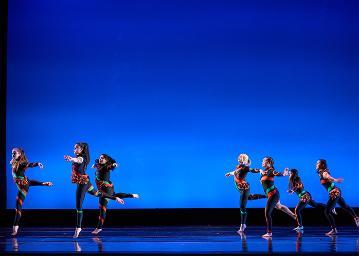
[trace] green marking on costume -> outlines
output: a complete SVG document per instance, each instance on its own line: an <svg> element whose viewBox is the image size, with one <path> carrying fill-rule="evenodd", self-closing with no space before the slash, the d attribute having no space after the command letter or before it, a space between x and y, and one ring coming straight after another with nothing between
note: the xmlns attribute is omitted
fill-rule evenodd
<svg viewBox="0 0 359 256"><path fill-rule="evenodd" d="M234 179L234 183L237 190L240 191L240 190L236 182L235 181Z"/></svg>
<svg viewBox="0 0 359 256"><path fill-rule="evenodd" d="M308 192L304 190L299 194L298 195L299 199L300 198L306 193Z"/></svg>
<svg viewBox="0 0 359 256"><path fill-rule="evenodd" d="M275 187L273 184L271 187L266 189L265 194L266 192L266 195L271 191L275 189Z"/></svg>
<svg viewBox="0 0 359 256"><path fill-rule="evenodd" d="M329 193L335 186L336 185L332 182L330 186L331 187L327 187L329 188L327 189Z"/></svg>
<svg viewBox="0 0 359 256"><path fill-rule="evenodd" d="M91 185L89 189L87 190L90 191L91 191L95 188Z"/></svg>
<svg viewBox="0 0 359 256"><path fill-rule="evenodd" d="M82 213L84 211L80 210L77 210L77 213Z"/></svg>
<svg viewBox="0 0 359 256"><path fill-rule="evenodd" d="M101 182L102 182L107 185L111 185L111 183L107 181L106 181L99 179L96 175L96 180L100 181Z"/></svg>
<svg viewBox="0 0 359 256"><path fill-rule="evenodd" d="M16 185L18 189L23 195L25 198L27 194L27 193L23 191L22 190L17 184Z"/></svg>

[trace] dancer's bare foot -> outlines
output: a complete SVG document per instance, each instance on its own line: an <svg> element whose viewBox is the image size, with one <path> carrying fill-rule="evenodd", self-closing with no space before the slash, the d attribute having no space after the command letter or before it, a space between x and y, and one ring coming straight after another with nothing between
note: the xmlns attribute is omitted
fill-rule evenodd
<svg viewBox="0 0 359 256"><path fill-rule="evenodd" d="M330 232L324 233L326 234L324 235L331 236L338 234L338 232L336 228L334 228L329 231Z"/></svg>
<svg viewBox="0 0 359 256"><path fill-rule="evenodd" d="M267 233L261 236L264 238L267 238L272 237L272 233L268 233L270 232Z"/></svg>
<svg viewBox="0 0 359 256"><path fill-rule="evenodd" d="M19 226L13 226L13 230L11 235L14 236L16 236L17 235Z"/></svg>
<svg viewBox="0 0 359 256"><path fill-rule="evenodd" d="M116 197L116 202L121 204L125 204L124 200L120 199L122 198Z"/></svg>
<svg viewBox="0 0 359 256"><path fill-rule="evenodd" d="M96 228L95 230L91 232L92 234L97 235L103 230L101 229Z"/></svg>
<svg viewBox="0 0 359 256"><path fill-rule="evenodd" d="M76 227L75 232L73 236L73 238L78 238L79 235L82 229L81 228L77 228Z"/></svg>
<svg viewBox="0 0 359 256"><path fill-rule="evenodd" d="M244 232L246 228L246 224L241 224L240 229L237 231L241 232Z"/></svg>
<svg viewBox="0 0 359 256"><path fill-rule="evenodd" d="M355 217L354 220L356 224L357 227L359 227L359 217Z"/></svg>
<svg viewBox="0 0 359 256"><path fill-rule="evenodd" d="M292 230L296 231L301 231L305 228L302 226L298 226Z"/></svg>

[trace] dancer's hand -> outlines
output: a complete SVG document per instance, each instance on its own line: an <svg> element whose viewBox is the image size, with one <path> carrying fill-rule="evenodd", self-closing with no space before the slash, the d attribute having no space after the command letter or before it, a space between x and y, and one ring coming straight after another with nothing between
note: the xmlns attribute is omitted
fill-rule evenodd
<svg viewBox="0 0 359 256"><path fill-rule="evenodd" d="M229 172L225 174L225 177L227 177L231 176L231 173Z"/></svg>
<svg viewBox="0 0 359 256"><path fill-rule="evenodd" d="M68 155L64 155L64 157L65 161L66 161L70 162L72 159L72 157Z"/></svg>
<svg viewBox="0 0 359 256"><path fill-rule="evenodd" d="M263 175L266 173L266 172L261 169L259 169L260 174Z"/></svg>
<svg viewBox="0 0 359 256"><path fill-rule="evenodd" d="M46 186L53 186L53 183L51 182L43 182L43 185Z"/></svg>
<svg viewBox="0 0 359 256"><path fill-rule="evenodd" d="M39 162L38 165L40 169L43 169L44 168L43 164Z"/></svg>
<svg viewBox="0 0 359 256"><path fill-rule="evenodd" d="M283 176L288 176L289 172L289 168L285 168L283 174Z"/></svg>
<svg viewBox="0 0 359 256"><path fill-rule="evenodd" d="M116 197L116 202L121 204L125 204L124 200L120 199L122 198Z"/></svg>
<svg viewBox="0 0 359 256"><path fill-rule="evenodd" d="M117 163L113 163L113 165L112 166L116 168L118 167L118 164Z"/></svg>
<svg viewBox="0 0 359 256"><path fill-rule="evenodd" d="M95 168L95 164L94 163L91 167L91 168Z"/></svg>
<svg viewBox="0 0 359 256"><path fill-rule="evenodd" d="M342 178L338 178L333 180L335 181L333 182L341 183L345 180Z"/></svg>
<svg viewBox="0 0 359 256"><path fill-rule="evenodd" d="M132 194L133 198L137 198L136 199L140 198L139 194Z"/></svg>

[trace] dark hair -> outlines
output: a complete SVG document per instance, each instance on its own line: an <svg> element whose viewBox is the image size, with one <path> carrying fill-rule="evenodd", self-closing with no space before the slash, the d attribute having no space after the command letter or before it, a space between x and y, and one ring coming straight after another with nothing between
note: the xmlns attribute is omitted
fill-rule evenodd
<svg viewBox="0 0 359 256"><path fill-rule="evenodd" d="M265 156L264 158L267 158L268 163L272 166L271 167L275 168L274 167L274 162L273 158L269 156Z"/></svg>
<svg viewBox="0 0 359 256"><path fill-rule="evenodd" d="M324 169L327 169L328 168L327 163L328 162L324 159L318 159L319 162L323 165Z"/></svg>
<svg viewBox="0 0 359 256"><path fill-rule="evenodd" d="M114 165L112 164L116 163L115 159L114 159L108 155L106 154L101 154L106 160L108 163L106 164L110 165Z"/></svg>
<svg viewBox="0 0 359 256"><path fill-rule="evenodd" d="M12 150L19 151L20 153L20 159L18 160L14 160L16 161L11 160L11 162L12 168L17 169L20 165L24 164L28 164L28 162L27 158L23 149L19 147L15 147L17 148L13 148Z"/></svg>
<svg viewBox="0 0 359 256"><path fill-rule="evenodd" d="M83 142L79 142L75 144L79 145L82 149L82 152L80 156L84 159L84 163L85 167L86 168L90 161L89 145L87 143Z"/></svg>
<svg viewBox="0 0 359 256"><path fill-rule="evenodd" d="M290 191L294 188L295 184L296 181L300 180L300 177L298 175L298 170L296 169L290 169L289 172L293 174L291 175L290 176L288 184L288 191Z"/></svg>

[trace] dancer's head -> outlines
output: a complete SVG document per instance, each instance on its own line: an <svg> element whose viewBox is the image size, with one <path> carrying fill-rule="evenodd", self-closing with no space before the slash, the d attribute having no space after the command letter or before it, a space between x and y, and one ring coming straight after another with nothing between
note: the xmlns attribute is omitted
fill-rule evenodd
<svg viewBox="0 0 359 256"><path fill-rule="evenodd" d="M241 164L248 165L248 167L251 163L251 161L248 155L247 154L243 154L243 153L239 155L238 158L238 162Z"/></svg>
<svg viewBox="0 0 359 256"><path fill-rule="evenodd" d="M295 181L298 180L298 170L296 169L290 169L289 172L290 176L289 174L289 180L288 189L289 191L292 190L295 185Z"/></svg>
<svg viewBox="0 0 359 256"><path fill-rule="evenodd" d="M327 161L324 159L319 159L316 164L316 169L319 170L327 169Z"/></svg>
<svg viewBox="0 0 359 256"><path fill-rule="evenodd" d="M87 166L90 160L90 158L89 147L87 143L81 142L79 142L74 145L74 154L77 156L81 156L84 160L85 166Z"/></svg>
<svg viewBox="0 0 359 256"><path fill-rule="evenodd" d="M24 151L22 148L17 147L12 149L12 158L11 162L10 162L13 168L16 168L21 164L27 163L28 161Z"/></svg>
<svg viewBox="0 0 359 256"><path fill-rule="evenodd" d="M274 161L272 157L268 156L267 156L263 158L262 163L262 167L267 168L274 168Z"/></svg>
<svg viewBox="0 0 359 256"><path fill-rule="evenodd" d="M99 164L104 165L112 165L117 162L113 159L113 158L106 154L101 154L99 157L98 162Z"/></svg>
<svg viewBox="0 0 359 256"><path fill-rule="evenodd" d="M289 172L290 177L293 177L298 176L298 170L296 169L290 169Z"/></svg>

